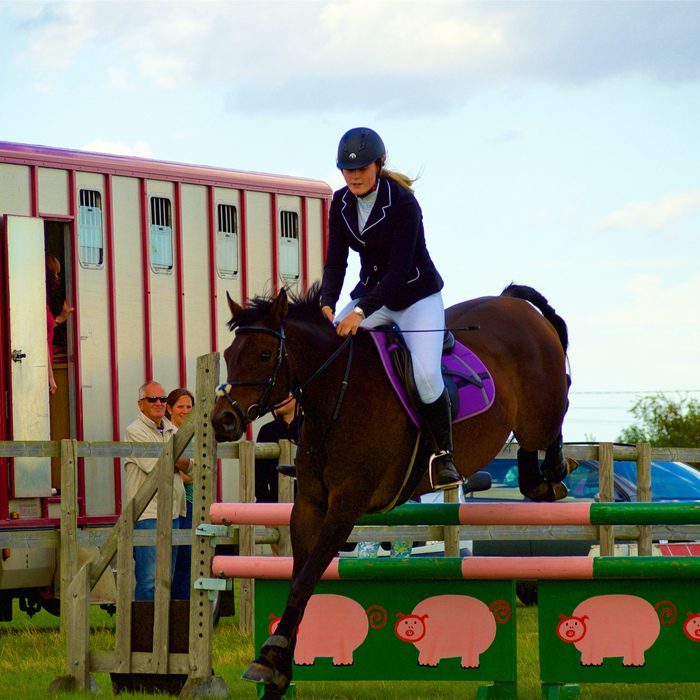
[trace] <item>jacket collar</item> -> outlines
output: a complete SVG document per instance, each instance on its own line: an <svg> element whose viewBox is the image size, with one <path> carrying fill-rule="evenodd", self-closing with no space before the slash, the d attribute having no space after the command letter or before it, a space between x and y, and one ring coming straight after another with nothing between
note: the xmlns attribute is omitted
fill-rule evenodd
<svg viewBox="0 0 700 700"><path fill-rule="evenodd" d="M389 179L380 177L379 181L376 201L364 228L362 232L359 231L359 227L357 211L357 199L346 187L341 199L342 203L341 214L349 231L352 235L362 246L366 246L366 242L363 238L370 229L378 224L387 217L389 209L392 205L392 194Z"/></svg>
<svg viewBox="0 0 700 700"><path fill-rule="evenodd" d="M155 422L146 416L143 412L139 412L138 418L153 431L158 433L162 433L164 437L177 431L175 427L165 416L162 420L162 430L159 429Z"/></svg>

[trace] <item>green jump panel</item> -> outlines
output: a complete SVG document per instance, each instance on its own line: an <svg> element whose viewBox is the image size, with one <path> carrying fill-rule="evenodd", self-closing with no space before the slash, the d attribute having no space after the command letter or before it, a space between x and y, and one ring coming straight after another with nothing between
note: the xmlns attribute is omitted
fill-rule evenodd
<svg viewBox="0 0 700 700"><path fill-rule="evenodd" d="M568 581L538 581L538 598L540 673L542 684L589 683L621 683L700 682L700 581L624 580Z"/></svg>
<svg viewBox="0 0 700 700"><path fill-rule="evenodd" d="M502 697L510 697L507 688L515 689L517 680L515 586L513 581L491 581L379 582L326 581L320 583L310 601L300 628L295 655L294 680L359 680L492 681L501 685ZM284 610L290 585L288 581L256 580L255 585L255 644L257 649L265 641ZM479 697L497 697L488 691Z"/></svg>

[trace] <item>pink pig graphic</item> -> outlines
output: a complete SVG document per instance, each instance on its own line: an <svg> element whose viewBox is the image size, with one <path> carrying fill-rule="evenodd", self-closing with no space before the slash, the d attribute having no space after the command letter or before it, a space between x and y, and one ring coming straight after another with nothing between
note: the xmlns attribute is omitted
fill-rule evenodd
<svg viewBox="0 0 700 700"><path fill-rule="evenodd" d="M664 624L671 624L675 619L675 605L664 600L655 607L645 600L637 596L620 594L611 594L591 597L581 602L574 610L571 616L562 615L555 631L562 641L573 644L581 653L581 664L585 666L601 666L604 658L622 657L623 666L642 666L645 662L644 653L654 644L660 632L660 617L665 620Z"/></svg>
<svg viewBox="0 0 700 700"><path fill-rule="evenodd" d="M313 665L316 658L332 657L333 666L353 665L353 653L366 639L370 625L374 628L382 627L386 622L386 612L379 606L372 606L366 610L358 603L349 597L333 594L315 594L310 599L299 628L294 660L296 665ZM280 619L271 615L269 630L272 635Z"/></svg>
<svg viewBox="0 0 700 700"><path fill-rule="evenodd" d="M418 664L422 666L437 666L441 659L460 657L462 668L478 668L480 655L490 647L496 636L496 613L499 622L506 622L510 616L510 605L500 600L489 608L481 601L470 596L454 595L441 595L425 599L416 606L410 615L399 614L395 629L396 636L403 641L413 643L419 651Z"/></svg>

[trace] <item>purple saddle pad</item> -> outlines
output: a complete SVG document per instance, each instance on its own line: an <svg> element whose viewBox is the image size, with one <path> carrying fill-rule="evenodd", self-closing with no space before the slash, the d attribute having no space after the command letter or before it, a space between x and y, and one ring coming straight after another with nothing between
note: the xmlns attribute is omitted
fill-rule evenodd
<svg viewBox="0 0 700 700"><path fill-rule="evenodd" d="M442 367L443 375L450 375L458 386L459 409L453 424L484 412L490 408L495 398L495 385L492 377L479 357L467 347L455 339L454 349L442 355ZM415 425L420 429L422 421L412 406L402 381L395 373L389 353L391 348L387 333L374 331L371 334L377 348L381 360L392 387Z"/></svg>

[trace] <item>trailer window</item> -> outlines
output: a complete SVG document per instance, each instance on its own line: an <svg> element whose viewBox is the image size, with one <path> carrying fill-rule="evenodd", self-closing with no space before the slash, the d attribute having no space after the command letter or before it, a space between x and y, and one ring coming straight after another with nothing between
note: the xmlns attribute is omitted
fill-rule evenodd
<svg viewBox="0 0 700 700"><path fill-rule="evenodd" d="M238 242L237 219L237 211L235 206L226 204L217 204L218 224L216 242L216 254L217 272L220 278L235 278L238 273Z"/></svg>
<svg viewBox="0 0 700 700"><path fill-rule="evenodd" d="M150 212L151 216L150 229L150 261L153 271L159 273L166 273L171 271L173 267L172 217L170 200L162 197L152 197L150 201Z"/></svg>
<svg viewBox="0 0 700 700"><path fill-rule="evenodd" d="M279 256L279 266L280 276L285 279L299 279L299 217L297 212L281 210L280 215Z"/></svg>
<svg viewBox="0 0 700 700"><path fill-rule="evenodd" d="M94 269L99 269L103 268L104 252L101 195L98 191L80 189L79 194L79 210L78 217L79 239L79 263L83 268Z"/></svg>

